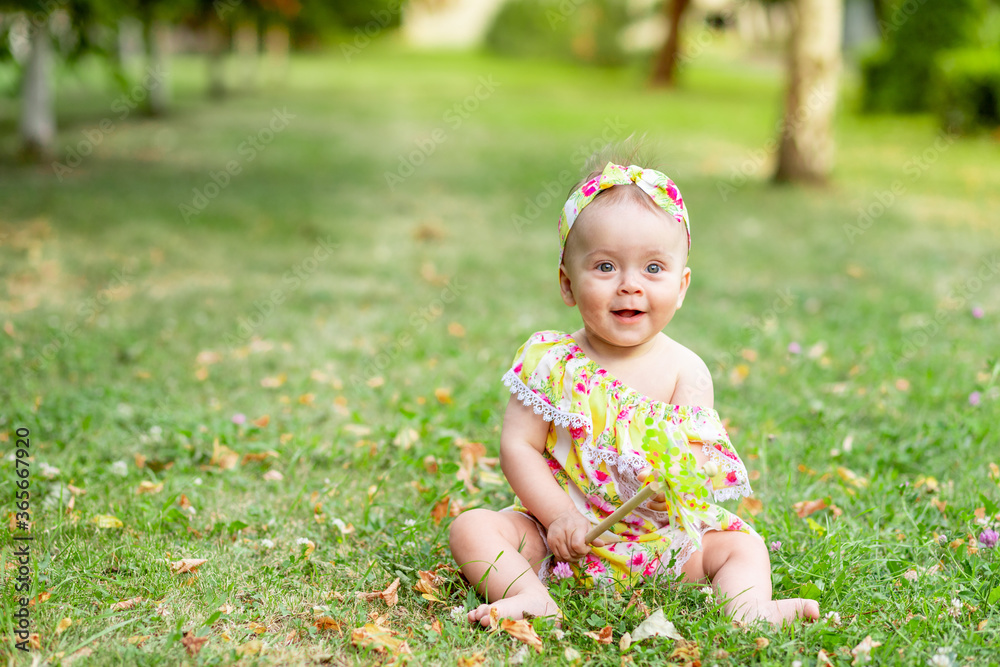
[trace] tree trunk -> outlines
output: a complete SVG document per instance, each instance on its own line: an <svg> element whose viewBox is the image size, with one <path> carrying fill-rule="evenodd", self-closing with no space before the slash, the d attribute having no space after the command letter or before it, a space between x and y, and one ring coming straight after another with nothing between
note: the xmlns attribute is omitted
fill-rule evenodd
<svg viewBox="0 0 1000 667"><path fill-rule="evenodd" d="M654 86L673 87L676 83L677 66L680 46L680 30L683 16L690 4L690 0L667 0L664 5L664 9L667 15L669 30L666 40L655 61L650 83Z"/></svg>
<svg viewBox="0 0 1000 667"><path fill-rule="evenodd" d="M22 144L20 150L22 158L31 161L41 161L52 155L55 135L54 89L52 79L52 58L50 37L46 23L30 27L30 50L26 64L22 83L21 98L20 136Z"/></svg>
<svg viewBox="0 0 1000 667"><path fill-rule="evenodd" d="M235 27L234 44L238 63L241 70L242 87L246 89L256 89L259 61L259 34L257 21L247 20L241 22Z"/></svg>
<svg viewBox="0 0 1000 667"><path fill-rule="evenodd" d="M775 180L779 182L801 182L824 183L832 171L834 148L832 125L837 100L838 80L841 64L841 49L843 22L843 0L796 0L797 20L790 39L789 60L789 79Z"/></svg>
<svg viewBox="0 0 1000 667"><path fill-rule="evenodd" d="M145 79L149 84L146 108L147 114L151 116L161 116L166 114L169 108L170 94L167 50L169 38L169 27L155 20L150 16L145 16L143 22L143 33L145 44L148 67L148 75Z"/></svg>
<svg viewBox="0 0 1000 667"><path fill-rule="evenodd" d="M227 92L225 80L225 68L227 52L227 41L226 26L216 19L209 18L205 26L205 37L207 49L207 65L209 86L208 93L209 98L217 99L225 97Z"/></svg>

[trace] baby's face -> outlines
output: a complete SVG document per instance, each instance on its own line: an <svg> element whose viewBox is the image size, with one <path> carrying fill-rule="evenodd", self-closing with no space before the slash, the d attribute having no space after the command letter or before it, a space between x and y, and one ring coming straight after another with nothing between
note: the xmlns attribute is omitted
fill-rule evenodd
<svg viewBox="0 0 1000 667"><path fill-rule="evenodd" d="M560 274L562 296L567 305L578 307L589 337L615 348L629 348L647 344L668 324L683 301L690 279L690 269L686 267L687 237L683 226L666 213L628 200L592 205L582 212L569 235Z"/></svg>

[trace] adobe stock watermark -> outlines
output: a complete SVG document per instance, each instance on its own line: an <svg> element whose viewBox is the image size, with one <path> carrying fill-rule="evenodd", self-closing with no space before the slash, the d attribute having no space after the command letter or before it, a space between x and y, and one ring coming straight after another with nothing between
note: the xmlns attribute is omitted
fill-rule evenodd
<svg viewBox="0 0 1000 667"><path fill-rule="evenodd" d="M415 140L415 149L407 153L398 156L399 164L395 170L384 172L385 181L391 191L415 173L449 136L444 127L438 127L431 131L428 137ZM442 114L442 121L453 131L458 130L467 119L500 87L501 83L494 80L493 75L486 77L479 76L477 86L473 92L461 100L455 103Z"/></svg>
<svg viewBox="0 0 1000 667"><path fill-rule="evenodd" d="M289 121L297 117L285 108L281 110L274 108L268 124L253 135L249 135L237 147L237 155L239 159L232 159L226 162L225 168L217 172L210 171L208 181L202 186L193 188L193 194L189 203L180 203L179 211L186 224L190 224L192 218L201 214L207 207L231 182L233 178L241 173L244 165L251 162L272 143L277 135L289 126Z"/></svg>
<svg viewBox="0 0 1000 667"><path fill-rule="evenodd" d="M401 1L394 0L385 8L370 11L372 19L363 26L355 26L354 31L354 37L350 43L341 43L341 49L345 61L349 62L371 43L372 39L388 27L392 22L395 16L401 12Z"/></svg>
<svg viewBox="0 0 1000 667"><path fill-rule="evenodd" d="M888 188L875 192L873 199L867 206L860 207L854 224L845 223L843 229L848 241L853 245L856 239L870 229L876 220L886 213L907 191L907 183L900 179L895 179ZM957 138L956 134L942 133L936 137L934 143L920 153L912 156L903 163L903 170L911 184L919 180L924 173L929 170L942 154L952 146Z"/></svg>
<svg viewBox="0 0 1000 667"><path fill-rule="evenodd" d="M127 93L121 95L112 102L109 109L116 114L117 118L105 117L95 127L82 130L83 139L65 149L64 160L52 162L52 169L60 182L81 164L86 157L92 154L95 147L99 145L118 128L117 124L125 120L147 97L151 90L163 84L168 75L160 68L148 67L142 81L138 83Z"/></svg>
<svg viewBox="0 0 1000 667"><path fill-rule="evenodd" d="M762 166L778 151L781 139L789 134L803 123L809 113L827 104L832 93L829 89L816 87L810 92L804 104L800 104L790 118L786 117L776 122L773 135L762 148L750 151L739 167L734 167L731 171L730 177L726 180L717 182L717 190L723 202L727 201L729 195L745 185L751 176L757 173Z"/></svg>
<svg viewBox="0 0 1000 667"><path fill-rule="evenodd" d="M399 356L414 343L414 335L421 333L432 323L443 315L447 306L455 302L466 290L468 286L461 283L457 277L448 280L436 298L426 305L411 313L408 319L409 327L376 354L362 370L360 374L352 375L350 381L356 386L373 379L386 369Z"/></svg>
<svg viewBox="0 0 1000 667"><path fill-rule="evenodd" d="M928 0L907 0L895 6L891 16L888 20L878 20L878 26L880 31L884 38L900 29L919 9Z"/></svg>
<svg viewBox="0 0 1000 667"><path fill-rule="evenodd" d="M130 267L126 265L112 273L108 283L94 296L79 304L74 318L61 327L55 335L45 344L34 358L28 362L27 367L37 371L45 368L59 353L68 343L80 333L81 327L92 322L107 309L108 305L120 295L121 291L127 288L135 279L135 275Z"/></svg>
<svg viewBox="0 0 1000 667"><path fill-rule="evenodd" d="M554 201L564 201L568 188L582 175L568 170L563 170L558 173L556 180L543 182L541 191L534 198L524 197L525 205L520 213L511 214L511 224L518 233L523 232L524 228L533 224L541 215L543 210ZM578 147L570 156L570 163L584 165L589 157L621 136L628 127L618 117L606 119L604 128L600 136Z"/></svg>
<svg viewBox="0 0 1000 667"><path fill-rule="evenodd" d="M319 268L322 263L328 260L339 247L329 235L325 238L317 238L311 254L283 273L279 282L260 299L253 302L249 311L238 319L236 333L226 333L225 343L233 350L245 344L264 323L273 315L292 293L298 290Z"/></svg>
<svg viewBox="0 0 1000 667"><path fill-rule="evenodd" d="M897 364L908 362L941 331L945 324L968 304L974 295L981 291L988 282L1000 275L1000 254L995 253L980 263L974 275L949 291L944 303L935 312L932 320L905 337L900 350L900 354L896 361Z"/></svg>

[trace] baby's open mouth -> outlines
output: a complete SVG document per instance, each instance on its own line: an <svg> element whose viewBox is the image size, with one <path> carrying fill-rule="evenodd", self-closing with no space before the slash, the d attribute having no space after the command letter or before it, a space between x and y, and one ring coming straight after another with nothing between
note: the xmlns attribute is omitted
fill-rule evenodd
<svg viewBox="0 0 1000 667"><path fill-rule="evenodd" d="M637 310L616 310L612 312L616 315L625 318L632 318L637 316L643 314L643 311Z"/></svg>

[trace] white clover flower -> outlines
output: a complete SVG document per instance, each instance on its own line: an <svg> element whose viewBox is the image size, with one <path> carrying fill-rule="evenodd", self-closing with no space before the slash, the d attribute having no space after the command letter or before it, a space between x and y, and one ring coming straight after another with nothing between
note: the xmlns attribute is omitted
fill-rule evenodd
<svg viewBox="0 0 1000 667"><path fill-rule="evenodd" d="M346 534L347 530L347 527L344 521L338 518L331 519L331 523L335 526L340 530L341 534Z"/></svg>
<svg viewBox="0 0 1000 667"><path fill-rule="evenodd" d="M467 613L463 606L457 606L450 609L449 614L452 620L458 623L464 621L466 618Z"/></svg>
<svg viewBox="0 0 1000 667"><path fill-rule="evenodd" d="M825 614L825 620L832 625L839 625L841 622L841 618L838 612L832 611Z"/></svg>
<svg viewBox="0 0 1000 667"><path fill-rule="evenodd" d="M799 660L795 660L791 663L791 667L802 667L803 663Z"/></svg>
<svg viewBox="0 0 1000 667"><path fill-rule="evenodd" d="M404 526L408 527L412 527L416 525L416 520L412 519L408 519L404 521Z"/></svg>
<svg viewBox="0 0 1000 667"><path fill-rule="evenodd" d="M937 649L937 653L929 659L928 664L934 667L952 667L953 663L949 654L949 649L942 647Z"/></svg>
<svg viewBox="0 0 1000 667"><path fill-rule="evenodd" d="M128 469L127 464L124 460L120 460L113 463L110 468L111 473L118 476L123 477L128 476Z"/></svg>
<svg viewBox="0 0 1000 667"><path fill-rule="evenodd" d="M162 428L158 425L153 425L149 430L150 435L154 438L159 439L162 434Z"/></svg>
<svg viewBox="0 0 1000 667"><path fill-rule="evenodd" d="M913 582L917 581L919 575L917 571L913 569L910 569L903 574L904 579Z"/></svg>
<svg viewBox="0 0 1000 667"><path fill-rule="evenodd" d="M193 484L198 486L202 485L203 481L200 477L197 477L193 482Z"/></svg>
<svg viewBox="0 0 1000 667"><path fill-rule="evenodd" d="M260 545L266 549L270 549L275 546L274 542L269 539L265 538L260 540Z"/></svg>
<svg viewBox="0 0 1000 667"><path fill-rule="evenodd" d="M53 479L60 474L61 471L59 469L44 462L39 463L40 470L40 474L47 479Z"/></svg>
<svg viewBox="0 0 1000 667"><path fill-rule="evenodd" d="M311 543L311 542L312 541L307 538L303 537L300 537L296 539L296 545L307 545Z"/></svg>

